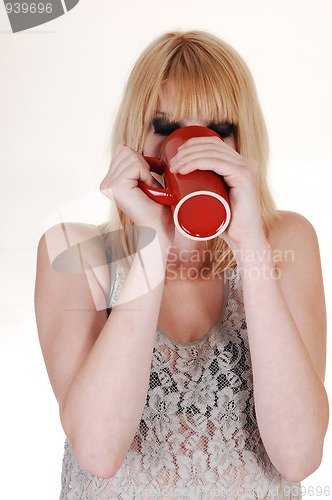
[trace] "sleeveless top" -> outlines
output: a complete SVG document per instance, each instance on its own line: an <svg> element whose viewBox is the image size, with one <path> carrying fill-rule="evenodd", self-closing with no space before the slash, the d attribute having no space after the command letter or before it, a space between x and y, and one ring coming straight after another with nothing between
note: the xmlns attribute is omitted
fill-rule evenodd
<svg viewBox="0 0 332 500"><path fill-rule="evenodd" d="M106 479L93 476L78 465L68 438L65 441L62 467L60 500L89 499L99 500L114 499L124 500L143 499L185 500L216 499L235 500L260 499L302 499L301 483L288 481L272 464L263 444L256 420L254 400L252 371L240 274L237 267L224 273L225 279L224 307L218 322L208 333L198 340L187 343L178 343L157 327L152 359L148 393L142 417L124 462L113 478ZM108 261L111 278L109 311L114 305L128 273L119 263Z"/></svg>

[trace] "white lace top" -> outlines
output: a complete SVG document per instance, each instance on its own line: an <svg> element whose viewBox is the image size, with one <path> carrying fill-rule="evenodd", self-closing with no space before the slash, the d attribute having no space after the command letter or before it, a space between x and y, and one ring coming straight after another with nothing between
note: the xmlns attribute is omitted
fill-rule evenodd
<svg viewBox="0 0 332 500"><path fill-rule="evenodd" d="M157 327L151 366L150 383L145 406L140 423L125 460L115 476L108 480L94 476L82 469L77 463L69 439L65 441L61 481L62 485L60 500L87 499L105 500L110 499L130 500L137 499L180 499L184 500L215 499L239 500L256 499L301 499L301 483L293 483L285 479L272 464L262 442L255 416L252 373L240 275L237 269L226 272L224 309L218 323L201 339L185 344L174 341ZM112 307L126 278L125 270L117 265L110 300Z"/></svg>

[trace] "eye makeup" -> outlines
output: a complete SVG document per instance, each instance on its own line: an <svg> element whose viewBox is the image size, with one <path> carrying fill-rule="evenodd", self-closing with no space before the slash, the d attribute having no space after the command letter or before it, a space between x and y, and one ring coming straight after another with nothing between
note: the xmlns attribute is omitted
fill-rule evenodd
<svg viewBox="0 0 332 500"><path fill-rule="evenodd" d="M172 122L170 121L162 115L154 117L151 123L154 129L154 134L164 136L166 137L182 126L180 122ZM232 134L234 130L234 124L227 122L222 122L218 123L210 122L207 127L214 131L224 139Z"/></svg>
<svg viewBox="0 0 332 500"><path fill-rule="evenodd" d="M217 133L223 139L230 136L234 131L235 125L232 123L226 122L218 123L214 123L212 122L206 126Z"/></svg>
<svg viewBox="0 0 332 500"><path fill-rule="evenodd" d="M182 127L181 126L178 122L171 122L166 119L167 118L159 117L155 117L151 122L154 129L154 133L159 135L166 136L170 135L172 133L176 130Z"/></svg>

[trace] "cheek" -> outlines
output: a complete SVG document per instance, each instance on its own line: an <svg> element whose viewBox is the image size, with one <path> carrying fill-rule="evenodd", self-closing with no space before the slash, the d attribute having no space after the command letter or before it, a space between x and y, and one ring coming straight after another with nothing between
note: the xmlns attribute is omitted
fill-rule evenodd
<svg viewBox="0 0 332 500"><path fill-rule="evenodd" d="M236 137L232 136L227 138L226 139L225 137L224 142L231 147L236 151L238 152L236 139L234 138Z"/></svg>
<svg viewBox="0 0 332 500"><path fill-rule="evenodd" d="M149 132L146 138L143 148L143 155L157 157L161 156L160 155L160 149L162 144L166 138L165 137L154 134L154 132Z"/></svg>

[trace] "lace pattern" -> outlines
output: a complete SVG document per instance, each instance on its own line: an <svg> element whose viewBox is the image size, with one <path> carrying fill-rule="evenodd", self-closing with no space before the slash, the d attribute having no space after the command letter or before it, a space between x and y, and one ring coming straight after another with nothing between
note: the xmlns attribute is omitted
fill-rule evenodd
<svg viewBox="0 0 332 500"><path fill-rule="evenodd" d="M60 500L87 499L103 500L110 499L130 500L135 499L181 499L186 500L211 499L257 500L273 498L284 499L301 499L301 484L288 481L277 470L270 461L261 439L255 415L251 362L245 318L240 274L236 268L227 272L229 288L223 314L218 324L203 338L185 345L172 340L158 328L152 357L149 388L144 409L140 423L124 462L114 477L108 480L94 476L82 469L77 463L70 442L66 438L61 478L62 484ZM111 291L110 306L114 305L126 277L126 272L118 265L116 269L114 286Z"/></svg>

